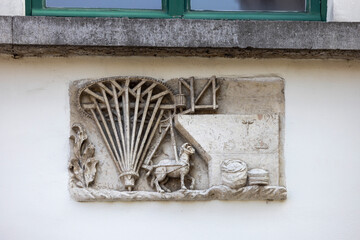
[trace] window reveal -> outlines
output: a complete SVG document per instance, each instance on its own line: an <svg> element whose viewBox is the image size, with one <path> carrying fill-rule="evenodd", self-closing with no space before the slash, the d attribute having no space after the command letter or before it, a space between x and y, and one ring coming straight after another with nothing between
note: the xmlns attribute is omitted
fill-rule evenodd
<svg viewBox="0 0 360 240"><path fill-rule="evenodd" d="M196 19L230 19L263 20L295 20L318 21L325 20L326 12L326 0L225 0L221 1L209 0L149 0L119 1L109 0L99 1L91 0L87 1L83 0L26 0L26 14L34 16L59 16L92 17L118 17L141 18L173 18Z"/></svg>

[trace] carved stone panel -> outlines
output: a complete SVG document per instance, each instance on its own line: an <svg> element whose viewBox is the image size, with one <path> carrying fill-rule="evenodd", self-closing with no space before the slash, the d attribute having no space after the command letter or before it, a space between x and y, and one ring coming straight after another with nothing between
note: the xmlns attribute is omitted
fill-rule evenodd
<svg viewBox="0 0 360 240"><path fill-rule="evenodd" d="M70 194L76 201L133 201L158 200L285 200L286 194L283 167L284 84L282 79L275 77L241 78L218 78L213 76L208 78L181 78L164 81L146 77L115 77L93 80L82 80L71 82L70 89L71 123L71 157L69 161L70 183Z"/></svg>

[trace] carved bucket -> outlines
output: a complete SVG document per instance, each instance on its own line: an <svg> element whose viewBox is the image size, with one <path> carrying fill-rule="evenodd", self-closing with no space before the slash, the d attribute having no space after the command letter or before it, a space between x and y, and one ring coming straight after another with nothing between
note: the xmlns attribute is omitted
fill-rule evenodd
<svg viewBox="0 0 360 240"><path fill-rule="evenodd" d="M178 94L176 95L175 96L175 103L176 107L186 107L186 98L185 94Z"/></svg>
<svg viewBox="0 0 360 240"><path fill-rule="evenodd" d="M231 188L237 189L238 188L243 187L246 185L247 177L247 167L246 163L240 160L226 160L221 163L222 180L223 184Z"/></svg>

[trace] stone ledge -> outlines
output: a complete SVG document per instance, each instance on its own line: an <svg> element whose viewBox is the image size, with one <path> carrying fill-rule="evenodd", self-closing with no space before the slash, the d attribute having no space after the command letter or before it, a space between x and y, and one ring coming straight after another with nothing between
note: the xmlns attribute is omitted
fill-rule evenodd
<svg viewBox="0 0 360 240"><path fill-rule="evenodd" d="M94 18L46 17L0 17L0 53L11 54L15 56L38 56L49 55L56 56L79 55L103 55L126 56L132 55L153 56L181 56L230 57L276 57L299 58L335 58L358 59L360 55L360 23L346 23L338 22L334 23L316 22L281 21L241 21L207 20L161 19Z"/></svg>
<svg viewBox="0 0 360 240"><path fill-rule="evenodd" d="M0 44L3 45L8 45L12 43L12 17L0 17Z"/></svg>

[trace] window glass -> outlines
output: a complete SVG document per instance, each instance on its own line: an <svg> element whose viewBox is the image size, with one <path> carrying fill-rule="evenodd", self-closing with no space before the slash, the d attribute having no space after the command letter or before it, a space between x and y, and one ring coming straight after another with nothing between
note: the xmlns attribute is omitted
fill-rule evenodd
<svg viewBox="0 0 360 240"><path fill-rule="evenodd" d="M191 10L202 10L225 11L291 11L304 12L306 9L306 0L220 0L222 1L216 0L191 0Z"/></svg>
<svg viewBox="0 0 360 240"><path fill-rule="evenodd" d="M99 0L46 0L46 7L67 8L114 8L135 9L162 9L162 0Z"/></svg>

